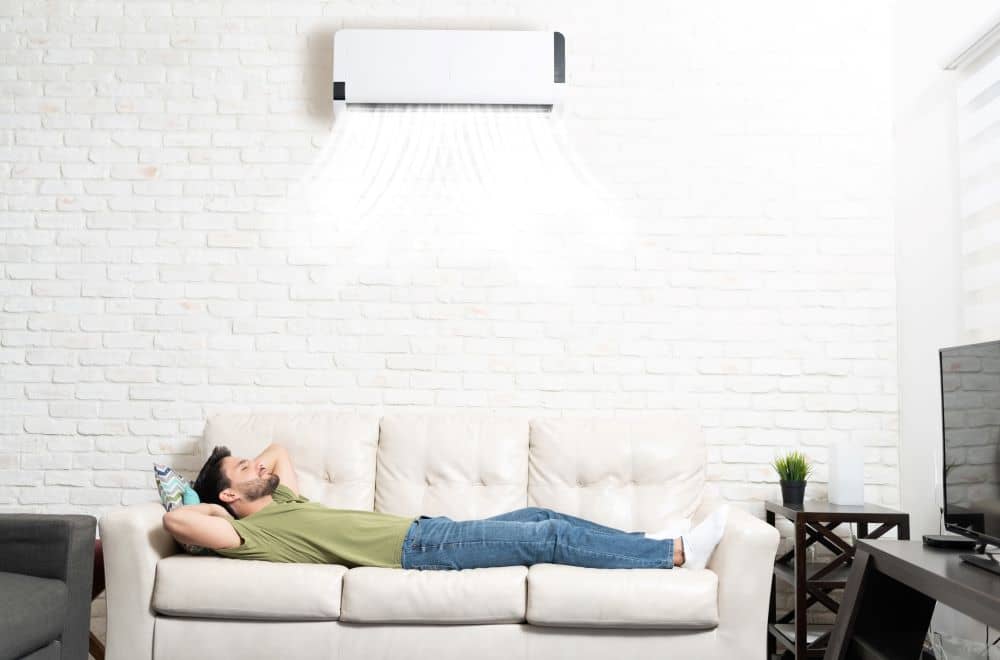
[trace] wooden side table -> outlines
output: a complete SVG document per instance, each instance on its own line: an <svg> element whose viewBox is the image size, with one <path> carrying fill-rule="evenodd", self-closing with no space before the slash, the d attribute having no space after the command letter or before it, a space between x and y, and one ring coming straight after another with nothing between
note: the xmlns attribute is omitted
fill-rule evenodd
<svg viewBox="0 0 1000 660"><path fill-rule="evenodd" d="M775 526L776 515L782 515L794 524L794 543L792 549L776 559L772 581L768 623L768 659L774 658L779 643L783 648L781 658L822 658L833 626L807 623L807 608L817 604L835 613L839 610L839 603L831 596L831 592L845 587L855 552L854 546L840 538L834 531L841 524L856 523L858 539L876 539L895 527L899 539L909 539L909 514L871 504L851 506L809 501L798 507L786 506L779 502L765 501L766 521ZM795 604L790 611L778 616L776 609L776 582L777 578L793 585ZM834 556L827 561L807 562L806 549L817 542L832 552ZM877 528L870 530L870 524L877 524Z"/></svg>

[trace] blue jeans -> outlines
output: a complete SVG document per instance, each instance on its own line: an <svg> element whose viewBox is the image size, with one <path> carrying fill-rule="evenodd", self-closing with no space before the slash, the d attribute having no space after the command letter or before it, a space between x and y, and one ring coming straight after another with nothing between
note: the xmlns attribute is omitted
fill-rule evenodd
<svg viewBox="0 0 1000 660"><path fill-rule="evenodd" d="M550 563L596 568L673 568L673 539L657 540L646 538L643 532L626 532L544 508L529 507L481 520L456 521L444 516L433 517L421 516L411 524L404 541L401 564L403 569L434 570L460 569Z"/></svg>

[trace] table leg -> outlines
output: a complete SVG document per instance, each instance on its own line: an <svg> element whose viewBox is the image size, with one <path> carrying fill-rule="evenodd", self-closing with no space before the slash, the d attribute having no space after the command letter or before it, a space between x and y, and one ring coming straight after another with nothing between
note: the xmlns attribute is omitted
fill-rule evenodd
<svg viewBox="0 0 1000 660"><path fill-rule="evenodd" d="M858 551L845 590L841 607L823 660L849 660L873 657L896 658L918 658L935 603L933 599L879 572L873 558L865 551Z"/></svg>
<svg viewBox="0 0 1000 660"><path fill-rule="evenodd" d="M94 553L94 564L92 590L92 600L96 599L105 589L105 570L103 556L103 549L101 539L96 539ZM89 654L96 660L104 660L106 651L105 646L91 631L89 634Z"/></svg>
<svg viewBox="0 0 1000 660"><path fill-rule="evenodd" d="M843 594L840 610L836 619L823 660L842 660L846 658L850 640L853 636L855 623L859 609L858 605L862 597L862 593L868 584L868 574L871 569L870 555L863 551L857 551L855 555L852 569Z"/></svg>
<svg viewBox="0 0 1000 660"><path fill-rule="evenodd" d="M768 627L776 622L776 579L772 570L772 573L768 619ZM769 629L766 636L767 642L767 659L771 660L776 652L776 642ZM774 512L766 511L766 522L772 526L775 526L775 516Z"/></svg>
<svg viewBox="0 0 1000 660"><path fill-rule="evenodd" d="M105 660L105 647L92 632L89 635L89 655L93 657L96 660Z"/></svg>
<svg viewBox="0 0 1000 660"><path fill-rule="evenodd" d="M795 522L794 529L794 545L795 553L794 558L795 566L794 570L795 590L795 616L794 620L795 628L795 658L805 660L807 656L807 617L806 590L806 548L805 544L806 534L805 520L800 515Z"/></svg>

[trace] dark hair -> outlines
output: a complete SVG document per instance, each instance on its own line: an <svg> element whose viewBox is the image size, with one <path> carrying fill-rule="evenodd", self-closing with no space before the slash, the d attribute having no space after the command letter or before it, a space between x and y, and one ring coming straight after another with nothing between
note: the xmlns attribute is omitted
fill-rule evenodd
<svg viewBox="0 0 1000 660"><path fill-rule="evenodd" d="M235 517L234 511L228 505L219 498L219 493L231 486L231 482L225 475L222 469L222 460L232 454L226 446L216 446L210 456L206 461L191 487L197 492L201 502L219 504Z"/></svg>

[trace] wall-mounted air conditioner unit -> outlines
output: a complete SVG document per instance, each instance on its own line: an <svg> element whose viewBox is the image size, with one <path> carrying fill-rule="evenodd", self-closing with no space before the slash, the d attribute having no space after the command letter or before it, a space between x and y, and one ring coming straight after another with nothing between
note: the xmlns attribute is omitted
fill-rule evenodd
<svg viewBox="0 0 1000 660"><path fill-rule="evenodd" d="M538 31L364 29L343 29L334 36L333 85L334 112L338 114L352 104L468 104L554 106L558 101L558 91L565 79L565 43L562 33Z"/></svg>

